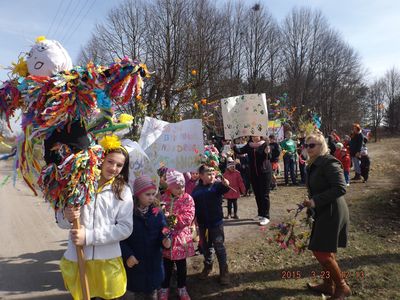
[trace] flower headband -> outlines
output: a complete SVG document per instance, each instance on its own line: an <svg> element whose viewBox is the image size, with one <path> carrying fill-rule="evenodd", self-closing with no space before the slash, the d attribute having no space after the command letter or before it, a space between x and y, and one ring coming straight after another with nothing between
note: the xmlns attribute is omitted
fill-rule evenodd
<svg viewBox="0 0 400 300"><path fill-rule="evenodd" d="M120 149L127 154L128 154L126 149L122 146L121 142L117 135L113 134L114 135L104 136L99 142L99 144L102 146L106 153L107 153L113 150Z"/></svg>

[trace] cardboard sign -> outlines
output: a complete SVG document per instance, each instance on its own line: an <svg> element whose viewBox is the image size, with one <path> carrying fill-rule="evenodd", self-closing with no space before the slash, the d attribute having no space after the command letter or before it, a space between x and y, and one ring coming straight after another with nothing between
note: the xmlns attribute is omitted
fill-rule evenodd
<svg viewBox="0 0 400 300"><path fill-rule="evenodd" d="M198 119L185 120L177 123L170 123L152 118L146 117L141 133L139 143L151 161L155 170L163 166L175 169L181 172L188 172L197 170L201 162L201 155L204 150L202 120Z"/></svg>
<svg viewBox="0 0 400 300"><path fill-rule="evenodd" d="M249 94L226 98L221 100L222 114L223 118L225 139L233 139L244 136L267 136L268 132L268 114L265 94Z"/></svg>

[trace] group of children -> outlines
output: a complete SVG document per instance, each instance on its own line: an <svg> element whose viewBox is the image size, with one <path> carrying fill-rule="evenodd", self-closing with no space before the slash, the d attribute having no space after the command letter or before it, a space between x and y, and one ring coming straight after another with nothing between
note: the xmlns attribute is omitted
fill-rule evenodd
<svg viewBox="0 0 400 300"><path fill-rule="evenodd" d="M57 212L57 220L60 227L70 229L68 248L60 262L60 266L65 285L74 299L82 299L82 294L77 263L76 246L83 246L86 262L86 269L91 297L105 299L168 299L172 272L175 265L177 276L177 292L179 299L191 299L186 288L187 264L186 259L195 254L191 227L196 219L200 238L200 243L204 258L204 269L199 277L206 278L212 270L214 250L218 259L221 284L229 284L227 258L224 242L223 213L222 207L223 195L234 190L229 181L224 177L216 179L214 168L203 165L186 181L182 173L169 169L163 170L162 196L150 177L142 176L135 179L133 187L133 196L128 183L129 156L123 146L107 151L101 167L101 173L97 188L96 199L89 204L81 207L68 206ZM240 174L231 163L227 169L226 177L231 179L233 184L239 184L238 190L228 194L230 203L234 206L234 216L237 216L237 193L244 192L243 183L236 174ZM75 219L80 219L81 227L77 229L71 229Z"/></svg>

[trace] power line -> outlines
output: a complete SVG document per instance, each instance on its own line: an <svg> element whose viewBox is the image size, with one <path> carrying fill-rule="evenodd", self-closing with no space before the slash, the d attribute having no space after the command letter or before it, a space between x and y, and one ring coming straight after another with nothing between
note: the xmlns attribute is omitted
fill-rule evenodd
<svg viewBox="0 0 400 300"><path fill-rule="evenodd" d="M54 37L56 38L56 36L57 32L60 27L61 23L62 24L65 17L65 14L66 16L68 12L71 5L72 1L68 1L68 5L65 11L65 12L61 17L61 19L57 26L57 27L54 33Z"/></svg>
<svg viewBox="0 0 400 300"><path fill-rule="evenodd" d="M79 23L67 38L66 37L65 43L67 43L67 42L73 35L80 26L91 10L96 1L97 0L93 0L91 4L85 14L81 19Z"/></svg>
<svg viewBox="0 0 400 300"><path fill-rule="evenodd" d="M78 13L75 17L69 29L73 28L74 25L78 23L77 22L83 11L86 6L86 4L89 4L89 0L86 0L86 3L85 1L82 7L81 5L81 8ZM70 34L71 31L70 30L68 34L67 32L63 38L63 42L65 42L67 38Z"/></svg>
<svg viewBox="0 0 400 300"><path fill-rule="evenodd" d="M55 16L54 16L50 26L46 34L47 37L50 34L51 30L53 27L55 21L57 17L59 12L60 12L60 8L61 8L64 1L63 0L59 0L59 3Z"/></svg>
<svg viewBox="0 0 400 300"><path fill-rule="evenodd" d="M73 5L73 9L70 16L67 20L65 26L64 25L60 33L60 41L63 40L68 33L68 29L73 26L75 25L74 22L76 19L77 18L73 19L73 18L77 10L80 6L80 5L82 2L84 7L85 6L85 2L78 0L77 1L76 5ZM72 0L73 3L74 0ZM71 21L72 19L72 23Z"/></svg>

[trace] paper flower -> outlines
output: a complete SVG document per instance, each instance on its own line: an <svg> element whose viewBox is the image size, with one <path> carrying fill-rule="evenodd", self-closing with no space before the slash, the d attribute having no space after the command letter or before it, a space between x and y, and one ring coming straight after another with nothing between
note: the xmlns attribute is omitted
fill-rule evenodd
<svg viewBox="0 0 400 300"><path fill-rule="evenodd" d="M119 122L125 124L131 124L134 118L132 115L126 114L121 114L119 117Z"/></svg>
<svg viewBox="0 0 400 300"><path fill-rule="evenodd" d="M105 151L109 151L121 147L121 143L117 135L112 134L114 135L108 136L104 136L99 142L99 143L103 148Z"/></svg>

